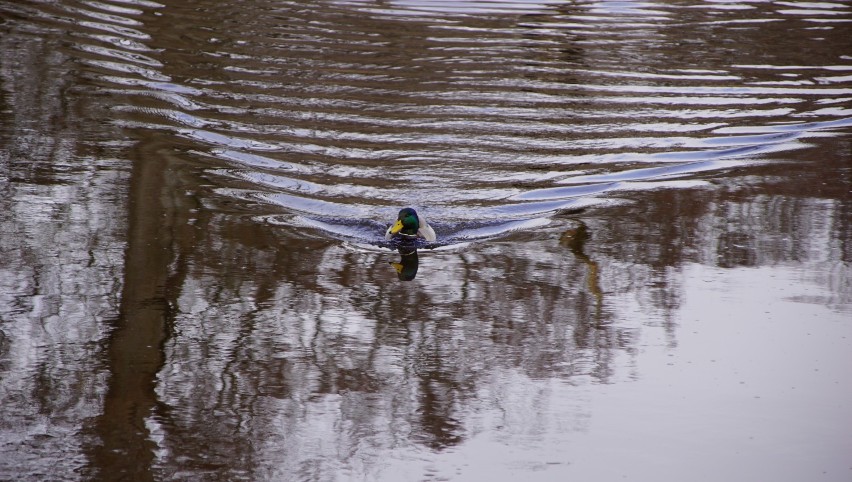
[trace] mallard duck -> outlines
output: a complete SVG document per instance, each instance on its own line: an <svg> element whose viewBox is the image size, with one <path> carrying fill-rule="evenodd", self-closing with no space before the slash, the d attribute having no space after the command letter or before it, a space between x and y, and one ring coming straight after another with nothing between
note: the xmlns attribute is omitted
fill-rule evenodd
<svg viewBox="0 0 852 482"><path fill-rule="evenodd" d="M420 216L413 208L404 208L399 211L397 221L386 231L385 238L390 241L394 236L402 236L412 238L422 237L427 241L433 242L437 239L435 231L429 225L424 217Z"/></svg>

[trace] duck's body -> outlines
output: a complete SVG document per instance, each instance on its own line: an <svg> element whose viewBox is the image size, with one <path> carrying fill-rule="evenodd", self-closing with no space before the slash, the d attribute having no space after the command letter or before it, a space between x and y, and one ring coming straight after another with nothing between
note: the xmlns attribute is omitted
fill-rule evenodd
<svg viewBox="0 0 852 482"><path fill-rule="evenodd" d="M399 211L398 218L394 225L388 228L385 234L385 239L390 240L397 236L414 239L418 238L422 238L429 242L433 242L437 240L436 233L428 223L425 218L417 214L415 210L411 208L405 208Z"/></svg>

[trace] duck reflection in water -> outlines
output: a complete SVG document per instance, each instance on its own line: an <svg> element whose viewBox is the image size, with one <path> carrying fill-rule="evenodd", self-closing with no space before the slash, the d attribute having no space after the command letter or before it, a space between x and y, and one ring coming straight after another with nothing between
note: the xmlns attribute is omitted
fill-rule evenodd
<svg viewBox="0 0 852 482"><path fill-rule="evenodd" d="M417 248L412 245L409 249L400 245L397 249L400 255L400 261L390 263L396 271L400 281L410 281L414 279L418 270L419 262Z"/></svg>
<svg viewBox="0 0 852 482"><path fill-rule="evenodd" d="M414 279L418 269L419 261L417 252L418 242L434 242L437 238L435 231L428 223L424 217L420 215L412 208L404 208L399 211L397 219L393 225L388 228L385 234L385 239L391 242L391 247L396 248L401 257L399 263L389 263L397 270L398 278L402 281L410 281Z"/></svg>

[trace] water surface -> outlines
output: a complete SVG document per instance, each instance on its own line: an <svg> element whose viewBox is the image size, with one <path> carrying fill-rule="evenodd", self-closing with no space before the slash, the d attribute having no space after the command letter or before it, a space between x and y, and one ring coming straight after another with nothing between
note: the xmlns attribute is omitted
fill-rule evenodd
<svg viewBox="0 0 852 482"><path fill-rule="evenodd" d="M852 181L852 6L842 2L262 1L240 2L122 0L0 3L0 435L0 478L15 480L663 480L850 480L852 446L852 323L850 200ZM416 207L438 231L438 242L420 246L415 259L390 247L382 235L403 205Z"/></svg>

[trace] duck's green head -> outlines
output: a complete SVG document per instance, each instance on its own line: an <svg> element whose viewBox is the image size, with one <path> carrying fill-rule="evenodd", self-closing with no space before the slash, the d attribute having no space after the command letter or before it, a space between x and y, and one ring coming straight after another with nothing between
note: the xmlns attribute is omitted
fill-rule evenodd
<svg viewBox="0 0 852 482"><path fill-rule="evenodd" d="M411 236L416 236L419 228L420 228L419 219L415 210L411 208L405 208L399 211L398 218L395 224L390 229L391 234L401 234Z"/></svg>

